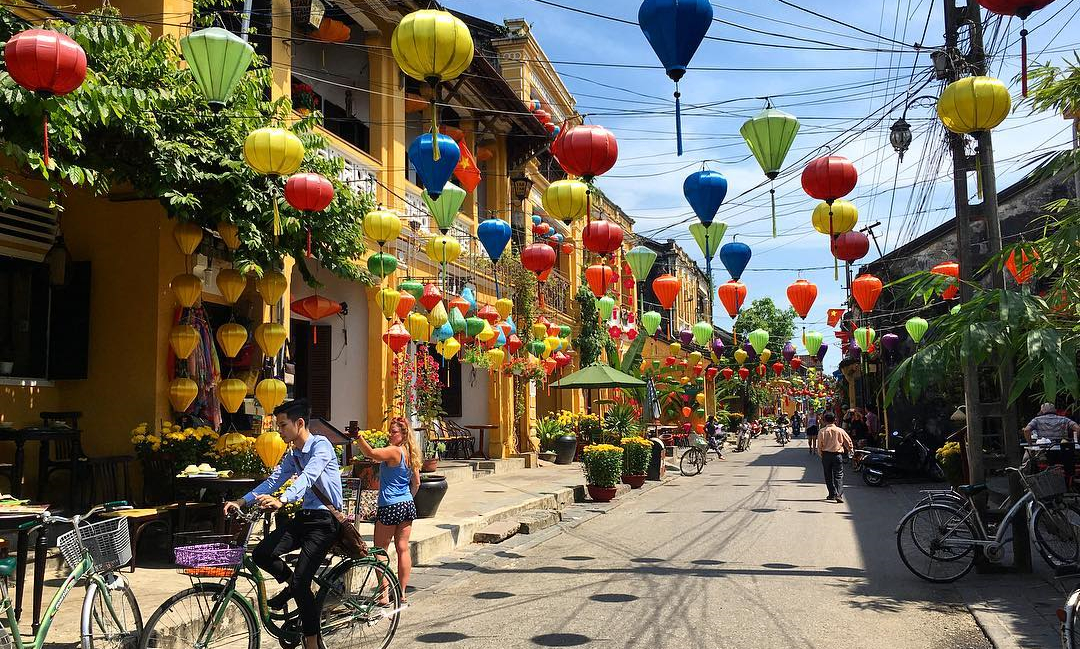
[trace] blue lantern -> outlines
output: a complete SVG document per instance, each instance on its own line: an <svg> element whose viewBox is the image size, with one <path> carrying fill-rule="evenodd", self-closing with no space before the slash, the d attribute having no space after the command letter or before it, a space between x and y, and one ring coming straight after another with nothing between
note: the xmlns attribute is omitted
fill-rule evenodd
<svg viewBox="0 0 1080 649"><path fill-rule="evenodd" d="M553 240L557 243L562 243L564 240L564 236L560 233L555 233L552 237Z"/></svg>
<svg viewBox="0 0 1080 649"><path fill-rule="evenodd" d="M497 263L504 251L511 237L511 227L507 222L496 218L486 220L479 224L477 231L477 235L493 264Z"/></svg>
<svg viewBox="0 0 1080 649"><path fill-rule="evenodd" d="M517 328L515 323L512 317L508 317L506 321L510 328L510 334L517 334Z"/></svg>
<svg viewBox="0 0 1080 649"><path fill-rule="evenodd" d="M467 286L462 290L460 297L464 300L469 303L470 307L469 310L469 314L475 313L477 308L477 299L474 291L471 287Z"/></svg>
<svg viewBox="0 0 1080 649"><path fill-rule="evenodd" d="M495 343L495 347L500 348L505 345L507 341L505 333L500 330L497 338Z"/></svg>
<svg viewBox="0 0 1080 649"><path fill-rule="evenodd" d="M709 226L713 221L717 211L725 199L728 187L727 179L720 173L710 170L701 170L690 175L684 180L683 192L686 199L694 211L702 225Z"/></svg>
<svg viewBox="0 0 1080 649"><path fill-rule="evenodd" d="M542 221L542 217L539 215L534 214L531 218L533 225L539 225Z"/></svg>
<svg viewBox="0 0 1080 649"><path fill-rule="evenodd" d="M433 159L432 137L430 133L424 133L413 140L408 149L408 155L410 160L429 196L436 200L441 195L442 189L449 180L460 159L460 150L456 142L447 135L439 134L437 141L439 152L437 159Z"/></svg>
<svg viewBox="0 0 1080 649"><path fill-rule="evenodd" d="M454 336L454 331L452 326L448 321L434 330L434 338L439 342L444 341Z"/></svg>
<svg viewBox="0 0 1080 649"><path fill-rule="evenodd" d="M719 254L721 261L730 274L732 279L739 280L743 272L751 259L752 253L749 246L741 242L735 241L728 243L721 247Z"/></svg>
<svg viewBox="0 0 1080 649"><path fill-rule="evenodd" d="M676 84L674 95L676 115L677 154L682 156L681 110L678 84L696 51L705 37L713 18L713 10L709 0L644 0L639 9L638 22L644 34L669 76Z"/></svg>

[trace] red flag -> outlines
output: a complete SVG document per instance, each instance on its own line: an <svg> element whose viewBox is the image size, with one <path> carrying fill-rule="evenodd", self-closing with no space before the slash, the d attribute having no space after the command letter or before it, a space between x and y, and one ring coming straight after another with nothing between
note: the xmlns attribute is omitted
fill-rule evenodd
<svg viewBox="0 0 1080 649"><path fill-rule="evenodd" d="M471 151L468 147L464 138L464 132L458 129L450 129L441 126L443 133L455 138L460 151L460 160L454 171L454 175L465 190L469 192L474 191L481 181L482 177L475 158Z"/></svg>
<svg viewBox="0 0 1080 649"><path fill-rule="evenodd" d="M834 308L832 309L828 309L827 314L827 322L829 327L834 327L839 321L846 309L838 308Z"/></svg>

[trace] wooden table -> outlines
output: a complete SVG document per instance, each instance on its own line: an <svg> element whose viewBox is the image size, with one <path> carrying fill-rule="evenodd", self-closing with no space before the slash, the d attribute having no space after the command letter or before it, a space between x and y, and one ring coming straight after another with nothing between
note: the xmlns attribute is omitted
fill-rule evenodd
<svg viewBox="0 0 1080 649"><path fill-rule="evenodd" d="M212 493L216 493L221 497L222 503L230 497L237 497L246 493L262 482L264 478L245 477L215 478L185 477L177 477L174 482L178 498L178 521L177 531L186 531L187 503L186 493L196 493L199 498Z"/></svg>
<svg viewBox="0 0 1080 649"><path fill-rule="evenodd" d="M472 458L477 458L490 459L488 453L487 446L485 443L485 431L490 430L496 430L500 427L496 424L475 424L465 426L465 428L477 431L479 440L479 448L473 453Z"/></svg>
<svg viewBox="0 0 1080 649"><path fill-rule="evenodd" d="M71 477L69 487L69 503L74 506L76 498L80 430L65 428L47 428L31 427L19 429L10 429L0 428L0 441L10 441L15 443L15 451L13 465L13 476L12 493L17 499L22 497L22 482L25 465L25 443L35 440L39 445L38 483L37 498L44 498L47 484L47 474L42 470L49 462L49 443L56 441L73 441L74 447L71 456Z"/></svg>
<svg viewBox="0 0 1080 649"><path fill-rule="evenodd" d="M47 511L49 505L33 505L41 512L34 513L21 511L6 513L0 507L0 531L17 531L17 551L15 614L18 620L21 616L26 567L28 556L30 532L36 531L33 602L32 632L36 633L39 626L48 547L47 546L48 536L46 527L42 526L26 529L18 529L21 525L37 520L41 513Z"/></svg>

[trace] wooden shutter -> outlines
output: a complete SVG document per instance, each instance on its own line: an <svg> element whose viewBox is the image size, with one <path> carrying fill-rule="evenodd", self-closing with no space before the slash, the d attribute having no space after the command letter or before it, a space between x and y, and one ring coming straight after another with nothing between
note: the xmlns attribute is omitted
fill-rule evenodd
<svg viewBox="0 0 1080 649"><path fill-rule="evenodd" d="M295 397L308 399L311 416L329 420L331 416L331 364L332 328L328 325L312 325L309 321L292 319L290 324L291 332L291 347L294 351L295 369ZM316 332L317 342L313 342L312 331Z"/></svg>
<svg viewBox="0 0 1080 649"><path fill-rule="evenodd" d="M67 285L52 287L49 325L48 378L57 380L86 379L88 375L88 359L90 316L91 265L89 261L69 262L66 271Z"/></svg>

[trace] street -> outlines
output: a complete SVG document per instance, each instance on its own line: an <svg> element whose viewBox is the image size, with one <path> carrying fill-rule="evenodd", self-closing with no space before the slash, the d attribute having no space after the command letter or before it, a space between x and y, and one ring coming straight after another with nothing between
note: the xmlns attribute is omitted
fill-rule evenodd
<svg viewBox="0 0 1080 649"><path fill-rule="evenodd" d="M495 552L495 559L474 568L444 587L416 595L392 646L420 647L443 642L462 647L608 646L627 647L836 647L845 644L879 647L982 648L991 646L953 586L936 586L919 581L897 559L893 527L917 495L918 485L902 485L873 490L864 486L858 474L846 473L846 504L826 503L820 461L808 453L803 438L783 448L761 437L747 453L728 453L726 462L712 459L698 477L679 477L531 548ZM467 558L446 567L470 567Z"/></svg>

